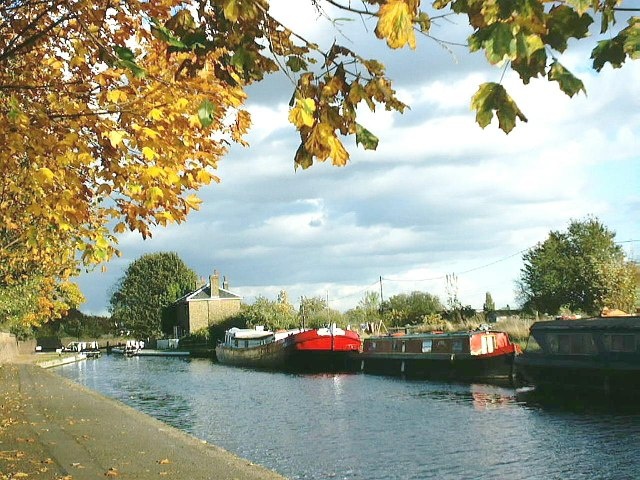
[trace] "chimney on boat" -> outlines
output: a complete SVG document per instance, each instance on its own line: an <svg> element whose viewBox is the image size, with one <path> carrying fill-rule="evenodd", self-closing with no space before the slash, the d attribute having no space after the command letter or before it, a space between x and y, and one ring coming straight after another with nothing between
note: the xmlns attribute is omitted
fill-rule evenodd
<svg viewBox="0 0 640 480"><path fill-rule="evenodd" d="M213 275L210 276L210 295L212 298L215 297L219 297L220 284L219 277L217 270L214 270Z"/></svg>

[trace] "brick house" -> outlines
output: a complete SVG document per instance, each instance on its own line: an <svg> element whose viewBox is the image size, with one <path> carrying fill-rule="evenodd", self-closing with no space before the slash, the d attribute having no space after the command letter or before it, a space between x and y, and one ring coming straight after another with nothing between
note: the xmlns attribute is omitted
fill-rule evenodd
<svg viewBox="0 0 640 480"><path fill-rule="evenodd" d="M177 325L175 334L180 337L222 321L239 312L241 303L242 297L228 290L228 283L224 277L221 287L219 273L215 271L209 278L209 282L182 297L175 302L176 307Z"/></svg>

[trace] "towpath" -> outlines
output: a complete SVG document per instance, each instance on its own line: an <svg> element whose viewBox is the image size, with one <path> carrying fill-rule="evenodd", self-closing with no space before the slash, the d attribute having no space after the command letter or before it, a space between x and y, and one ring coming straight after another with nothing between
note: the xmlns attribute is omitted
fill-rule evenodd
<svg viewBox="0 0 640 480"><path fill-rule="evenodd" d="M105 478L146 480L151 479L227 480L284 479L280 475L180 431L114 400L107 398L35 365L5 363L0 365L0 480L27 479L53 479L76 480Z"/></svg>

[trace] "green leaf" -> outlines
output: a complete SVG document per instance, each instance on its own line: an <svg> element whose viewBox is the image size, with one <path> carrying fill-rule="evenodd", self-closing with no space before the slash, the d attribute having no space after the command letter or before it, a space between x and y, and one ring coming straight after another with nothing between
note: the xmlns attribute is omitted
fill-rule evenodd
<svg viewBox="0 0 640 480"><path fill-rule="evenodd" d="M168 29L164 26L160 25L158 21L152 18L151 20L152 22L151 31L154 36L159 39L163 41L169 45L178 49L187 49L187 45L181 41Z"/></svg>
<svg viewBox="0 0 640 480"><path fill-rule="evenodd" d="M307 64L302 57L295 55L297 56L289 56L286 63L287 67L293 72L297 72L302 71L307 69Z"/></svg>
<svg viewBox="0 0 640 480"><path fill-rule="evenodd" d="M356 145L362 144L365 150L376 150L378 145L379 139L368 130L360 124L356 123Z"/></svg>
<svg viewBox="0 0 640 480"><path fill-rule="evenodd" d="M619 36L618 36L611 39L599 41L597 45L593 50L590 58L593 59L593 67L596 71L600 72L606 63L610 63L613 68L620 68L625 61L626 57L622 40Z"/></svg>
<svg viewBox="0 0 640 480"><path fill-rule="evenodd" d="M200 105L198 111L198 115L201 125L206 128L210 126L213 122L214 117L215 113L215 106L212 102L208 100L204 100Z"/></svg>
<svg viewBox="0 0 640 480"><path fill-rule="evenodd" d="M128 47L115 46L114 50L116 54L119 59L116 63L117 67L126 69L131 70L136 78L142 78L146 75L146 71L135 63L135 56L131 49L127 48Z"/></svg>
<svg viewBox="0 0 640 480"><path fill-rule="evenodd" d="M518 73L524 84L528 84L531 78L534 78L544 74L546 72L547 60L547 55L545 49L538 50L528 57L515 59L511 64L511 68Z"/></svg>
<svg viewBox="0 0 640 480"><path fill-rule="evenodd" d="M114 50L117 56L120 60L133 62L135 60L135 56L132 50L127 47L117 46L117 44L114 48Z"/></svg>
<svg viewBox="0 0 640 480"><path fill-rule="evenodd" d="M472 52L484 48L486 57L491 64L496 64L501 62L506 59L514 60L517 55L516 40L512 32L511 26L505 23L495 23L483 29L479 30L469 37L469 48Z"/></svg>
<svg viewBox="0 0 640 480"><path fill-rule="evenodd" d="M566 94L571 97L583 90L586 95L586 90L582 81L576 77L562 65L558 62L554 61L551 66L548 76L549 81L557 81L561 90Z"/></svg>
<svg viewBox="0 0 640 480"><path fill-rule="evenodd" d="M547 22L548 32L543 37L545 43L560 52L564 52L567 47L567 43L569 38L583 39L589 34L589 27L593 22L593 18L587 14L580 15L573 9L565 5L551 7L548 15Z"/></svg>
<svg viewBox="0 0 640 480"><path fill-rule="evenodd" d="M294 166L296 170L299 166L303 169L307 169L313 165L313 157L306 149L302 143L301 143L296 152L294 159Z"/></svg>
<svg viewBox="0 0 640 480"><path fill-rule="evenodd" d="M499 128L508 134L515 127L516 119L527 122L527 119L517 106L513 100L507 93L503 86L496 83L491 82L482 84L472 98L471 108L476 111L476 122L483 128L490 124L493 118L494 110L499 122Z"/></svg>

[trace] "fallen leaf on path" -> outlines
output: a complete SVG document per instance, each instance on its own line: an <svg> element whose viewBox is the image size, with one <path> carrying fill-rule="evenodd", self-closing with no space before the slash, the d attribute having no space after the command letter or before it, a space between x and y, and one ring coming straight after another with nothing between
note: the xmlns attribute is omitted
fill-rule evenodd
<svg viewBox="0 0 640 480"><path fill-rule="evenodd" d="M157 462L162 465L164 464L168 464L171 463L169 459L168 458L164 458L166 459L163 459Z"/></svg>
<svg viewBox="0 0 640 480"><path fill-rule="evenodd" d="M113 468L109 468L109 469L105 474L105 476L110 477L118 476L119 475L117 469Z"/></svg>

